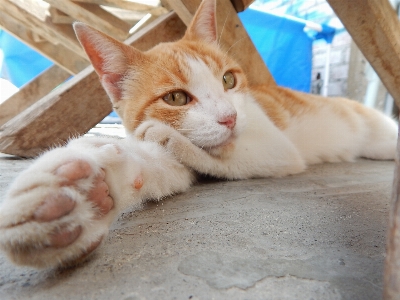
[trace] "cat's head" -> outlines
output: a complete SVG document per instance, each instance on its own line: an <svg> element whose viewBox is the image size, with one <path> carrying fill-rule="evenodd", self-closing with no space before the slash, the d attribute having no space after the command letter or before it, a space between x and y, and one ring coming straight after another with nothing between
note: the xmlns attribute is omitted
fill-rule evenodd
<svg viewBox="0 0 400 300"><path fill-rule="evenodd" d="M156 119L170 125L198 146L209 150L234 140L243 125L243 114L236 109L243 103L247 88L247 81L243 71L236 62L218 48L216 24L215 0L204 0L195 15L183 38L175 42L159 44L145 53L115 40L82 23L75 23L74 28L81 43L100 78L101 83L109 96L115 109L122 119L127 131L131 132L145 120Z"/></svg>

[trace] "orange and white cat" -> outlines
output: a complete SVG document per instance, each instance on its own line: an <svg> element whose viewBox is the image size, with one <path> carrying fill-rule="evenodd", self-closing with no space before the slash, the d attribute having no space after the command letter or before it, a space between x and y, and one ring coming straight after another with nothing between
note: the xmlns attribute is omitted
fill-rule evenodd
<svg viewBox="0 0 400 300"><path fill-rule="evenodd" d="M81 138L73 140L66 146L49 151L38 159L14 181L0 208L0 246L15 263L39 267L66 265L77 263L98 247L116 216L125 208L138 206L145 199L156 199L187 190L195 179L196 172L227 179L241 179L254 177L283 176L302 172L307 165L322 162L353 161L357 156L378 159L394 159L397 136L397 127L394 121L378 112L346 99L332 99L296 92L274 86L249 86L242 68L227 54L218 49L215 16L215 0L203 0L184 37L179 41L161 44L146 52L142 52L119 42L82 23L74 24L75 30L117 112L122 118L128 137L124 139L102 138Z"/></svg>

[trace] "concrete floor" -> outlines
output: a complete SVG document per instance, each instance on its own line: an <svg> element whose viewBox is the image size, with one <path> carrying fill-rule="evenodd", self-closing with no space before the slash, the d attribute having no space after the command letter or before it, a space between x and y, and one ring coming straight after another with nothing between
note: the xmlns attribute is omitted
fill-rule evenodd
<svg viewBox="0 0 400 300"><path fill-rule="evenodd" d="M157 203L148 203L141 211L127 212L116 221L107 239L89 261L78 267L66 270L36 270L14 266L0 253L0 299L119 299L123 300L154 299L380 299L382 292L382 276L389 206L394 163L362 160L355 163L325 164L311 167L304 174L278 179L261 179L226 182L204 180L189 191ZM31 162L0 154L0 195L2 196L13 178Z"/></svg>

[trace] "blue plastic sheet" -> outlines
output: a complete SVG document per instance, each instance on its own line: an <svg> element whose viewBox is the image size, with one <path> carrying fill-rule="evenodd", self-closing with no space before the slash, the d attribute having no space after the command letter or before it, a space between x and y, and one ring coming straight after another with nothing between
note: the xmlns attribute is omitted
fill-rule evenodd
<svg viewBox="0 0 400 300"><path fill-rule="evenodd" d="M0 64L2 67L1 71L2 77L8 80L19 88L34 78L46 69L50 67L53 63L49 60L4 31L0 30L0 48L3 53L3 60Z"/></svg>
<svg viewBox="0 0 400 300"><path fill-rule="evenodd" d="M278 85L305 92L310 92L311 84L312 56L312 44L315 39L319 38L323 38L330 42L332 41L335 32L333 28L327 26L323 26L324 30L320 33L311 34L304 31L305 26L305 22L295 20L267 13L250 8L239 14L241 20L254 44Z"/></svg>

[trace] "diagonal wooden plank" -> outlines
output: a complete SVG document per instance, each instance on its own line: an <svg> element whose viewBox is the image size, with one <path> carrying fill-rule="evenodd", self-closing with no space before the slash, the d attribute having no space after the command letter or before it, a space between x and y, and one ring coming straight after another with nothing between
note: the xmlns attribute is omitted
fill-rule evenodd
<svg viewBox="0 0 400 300"><path fill-rule="evenodd" d="M219 0L217 3L217 30L221 47L237 60L246 73L250 84L275 84L274 80L243 26L230 0ZM201 1L202 0L166 0L171 7L181 18L188 25Z"/></svg>
<svg viewBox="0 0 400 300"><path fill-rule="evenodd" d="M85 133L111 112L111 104L98 79L91 65L69 81L40 100L9 121L0 128L0 152L27 157L32 157L55 145L64 143L72 137ZM185 26L176 14L172 12L162 16L129 38L126 42L142 50L148 49L159 43L178 39L184 35Z"/></svg>
<svg viewBox="0 0 400 300"><path fill-rule="evenodd" d="M23 25L44 38L54 44L60 43L75 53L79 55L84 58L86 58L86 54L85 54L75 36L72 26L64 24L53 24L50 17L48 16L43 20L32 14L9 0L0 0L0 11L4 11L15 19Z"/></svg>
<svg viewBox="0 0 400 300"><path fill-rule="evenodd" d="M54 65L43 72L25 85L15 94L10 97L0 104L0 126L4 124L43 97L71 76L70 74L59 67Z"/></svg>
<svg viewBox="0 0 400 300"><path fill-rule="evenodd" d="M49 59L72 75L77 74L89 65L88 61L62 45L55 45L50 42L45 40L37 42L34 37L34 33L23 25L19 21L8 15L6 11L0 10L0 26L5 30L41 54Z"/></svg>
<svg viewBox="0 0 400 300"><path fill-rule="evenodd" d="M58 0L44 0L52 6L60 10L75 19L91 25L101 31L119 40L125 40L129 34L130 25L108 12L106 11L96 4L82 3L75 3L71 1L67 0L60 1Z"/></svg>
<svg viewBox="0 0 400 300"><path fill-rule="evenodd" d="M396 13L387 0L353 0L349 1L337 0L328 0L328 2L342 22L363 54L377 73L388 90L395 100L397 105L400 107L400 24Z"/></svg>

